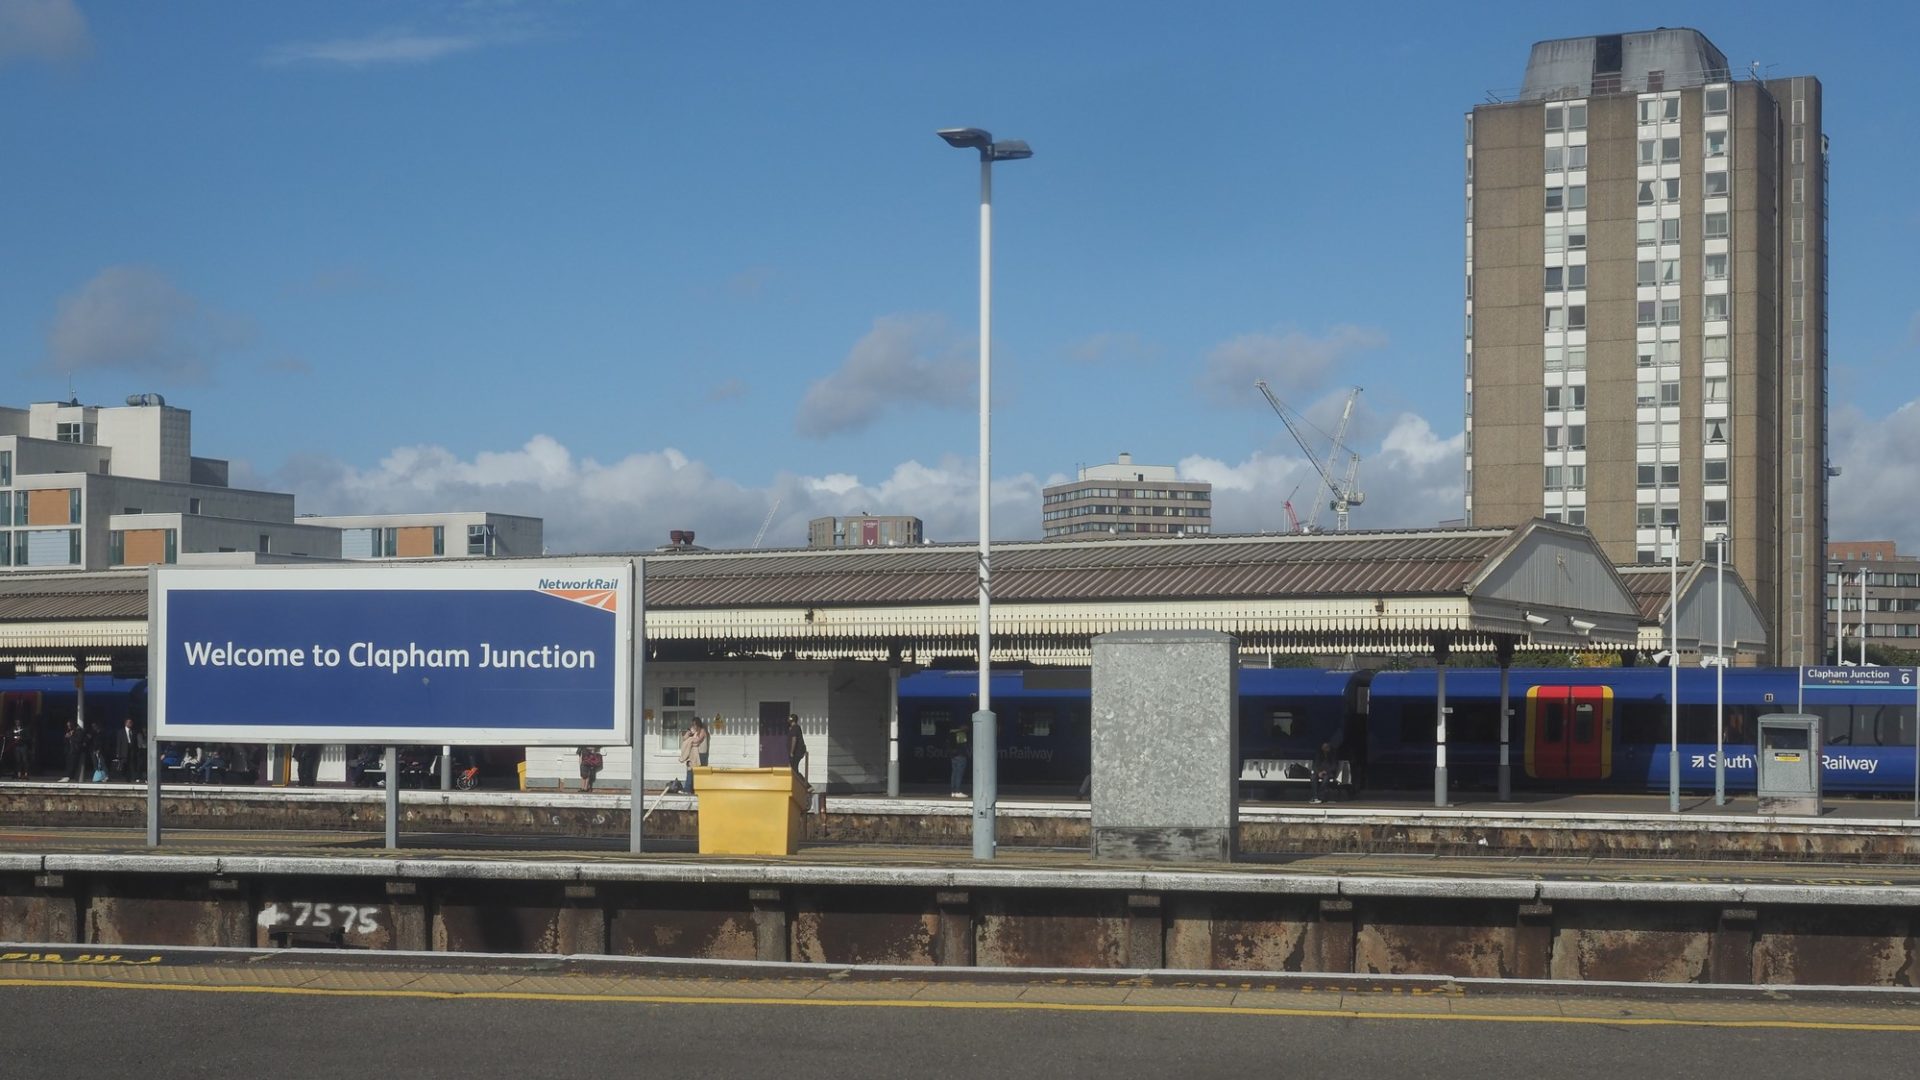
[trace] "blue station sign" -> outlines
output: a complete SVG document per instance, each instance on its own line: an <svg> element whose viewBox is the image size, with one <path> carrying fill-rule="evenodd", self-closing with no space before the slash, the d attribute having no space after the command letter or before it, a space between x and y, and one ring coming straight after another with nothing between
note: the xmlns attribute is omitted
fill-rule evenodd
<svg viewBox="0 0 1920 1080"><path fill-rule="evenodd" d="M1820 666L1801 668L1801 688L1807 690L1836 689L1877 689L1914 693L1917 685L1916 668L1875 666Z"/></svg>
<svg viewBox="0 0 1920 1080"><path fill-rule="evenodd" d="M634 571L631 562L439 566L414 564L349 567L156 567L152 580L150 663L155 730L160 739L393 744L531 745L620 744L628 740L633 684Z"/></svg>

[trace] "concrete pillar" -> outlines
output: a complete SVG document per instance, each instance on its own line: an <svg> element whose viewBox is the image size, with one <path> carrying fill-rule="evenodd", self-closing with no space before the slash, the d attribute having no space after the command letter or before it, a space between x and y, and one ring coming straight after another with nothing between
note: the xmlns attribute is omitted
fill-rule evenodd
<svg viewBox="0 0 1920 1080"><path fill-rule="evenodd" d="M973 967L976 963L974 928L969 893L965 891L943 891L936 892L935 902L938 911L935 947L937 965L945 967Z"/></svg>
<svg viewBox="0 0 1920 1080"><path fill-rule="evenodd" d="M1165 931L1162 913L1162 897L1157 894L1129 894L1127 904L1127 929L1128 951L1127 966L1136 969L1158 969L1165 966Z"/></svg>
<svg viewBox="0 0 1920 1080"><path fill-rule="evenodd" d="M1319 903L1319 920L1309 929L1309 946L1303 957L1303 970L1334 974L1352 973L1355 953L1355 918L1353 901L1343 898L1322 898Z"/></svg>
<svg viewBox="0 0 1920 1080"><path fill-rule="evenodd" d="M777 888L750 888L749 895L755 929L756 959L762 962L788 962L791 958L790 922L783 889Z"/></svg>
<svg viewBox="0 0 1920 1080"><path fill-rule="evenodd" d="M76 888L68 885L65 875L56 873L34 875L28 926L21 927L21 940L50 943L84 943L81 899Z"/></svg>
<svg viewBox="0 0 1920 1080"><path fill-rule="evenodd" d="M420 892L418 883L410 881L387 881L385 886L391 923L390 948L397 951L427 952L432 950L431 924L426 898Z"/></svg>
<svg viewBox="0 0 1920 1080"><path fill-rule="evenodd" d="M1757 910L1750 908L1726 908L1719 912L1718 924L1712 938L1709 977L1714 984L1749 985L1753 983L1753 957L1757 919Z"/></svg>
<svg viewBox="0 0 1920 1080"><path fill-rule="evenodd" d="M1518 906L1514 936L1513 966L1506 977L1524 979L1547 979L1551 977L1550 969L1553 937L1552 928L1552 906L1544 903L1527 903Z"/></svg>
<svg viewBox="0 0 1920 1080"><path fill-rule="evenodd" d="M1230 635L1212 631L1127 631L1093 638L1091 741L1092 775L1092 844L1094 858L1230 861L1235 856L1238 788L1237 643Z"/></svg>
<svg viewBox="0 0 1920 1080"><path fill-rule="evenodd" d="M608 940L608 918L596 886L589 884L570 884L565 887L565 900L556 917L556 933L558 949L567 954L606 955L610 952Z"/></svg>

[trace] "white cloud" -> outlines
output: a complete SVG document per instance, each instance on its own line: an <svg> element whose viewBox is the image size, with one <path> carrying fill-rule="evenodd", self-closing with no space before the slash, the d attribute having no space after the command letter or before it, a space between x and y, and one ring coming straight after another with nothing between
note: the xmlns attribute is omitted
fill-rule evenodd
<svg viewBox="0 0 1920 1080"><path fill-rule="evenodd" d="M746 382L737 377L729 377L713 387L708 391L707 398L709 402L721 402L746 397L750 392L750 387Z"/></svg>
<svg viewBox="0 0 1920 1080"><path fill-rule="evenodd" d="M411 64L425 63L477 48L487 43L484 38L471 34L435 34L415 32L407 29L389 29L362 36L286 44L270 50L261 61L270 66L332 66L358 68L376 65Z"/></svg>
<svg viewBox="0 0 1920 1080"><path fill-rule="evenodd" d="M1143 340L1137 333L1106 332L1093 335L1069 346L1065 352L1069 360L1090 365L1117 364L1140 364L1151 363L1159 358L1161 349Z"/></svg>
<svg viewBox="0 0 1920 1080"><path fill-rule="evenodd" d="M72 0L0 0L0 67L14 60L60 61L87 55L92 47L86 19Z"/></svg>
<svg viewBox="0 0 1920 1080"><path fill-rule="evenodd" d="M189 382L204 378L220 354L244 344L252 334L246 321L209 309L153 268L124 265L109 267L60 300L48 338L51 367L69 373L91 369L122 369Z"/></svg>
<svg viewBox="0 0 1920 1080"><path fill-rule="evenodd" d="M1920 494L1920 400L1906 402L1887 417L1874 420L1854 406L1836 406L1830 410L1830 443L1833 463L1842 467L1842 475L1829 480L1830 539L1893 539L1903 552L1920 551L1920 516L1914 513L1915 497Z"/></svg>
<svg viewBox="0 0 1920 1080"><path fill-rule="evenodd" d="M976 373L971 341L956 336L943 319L930 315L896 315L877 318L871 331L854 346L838 370L810 384L796 415L796 429L802 436L821 437L868 427L891 406L923 404L951 408L973 402L972 381Z"/></svg>
<svg viewBox="0 0 1920 1080"><path fill-rule="evenodd" d="M1293 329L1240 335L1212 348L1195 383L1211 401L1232 405L1253 405L1259 403L1253 389L1256 380L1266 379L1281 398L1317 391L1333 369L1359 352L1384 346L1389 338L1379 329L1342 324L1331 327L1325 334L1316 337Z"/></svg>
<svg viewBox="0 0 1920 1080"><path fill-rule="evenodd" d="M932 464L905 461L874 482L843 473L814 476L783 473L761 488L721 476L673 448L635 453L612 463L576 458L561 442L538 434L516 450L478 452L469 461L439 446L400 447L372 468L360 469L323 456L295 459L275 473L260 475L243 463L235 463L235 485L294 492L300 512L332 514L485 510L543 517L548 550L558 553L646 550L665 542L671 529L693 529L702 545L738 549L750 545L777 498L778 506L763 547L804 547L809 518L864 512L921 516L931 540L968 540L977 536L976 465L971 459L948 458ZM1029 475L994 482L995 537L1033 537L1039 534L1040 482Z"/></svg>
<svg viewBox="0 0 1920 1080"><path fill-rule="evenodd" d="M335 514L485 510L543 517L548 549L555 554L649 550L665 542L671 529L692 529L703 546L742 549L752 544L771 508L775 509L762 547L804 547L809 518L833 515L906 514L921 517L929 540L964 543L978 538L977 461L951 455L932 462L907 460L872 478L846 473L779 473L762 487L724 476L673 448L636 452L610 463L575 456L562 442L537 434L516 449L479 452L466 459L439 445L398 447L373 467L358 468L324 456L295 459L275 473L260 475L243 462L235 462L235 486L294 492L300 512ZM1354 528L1420 527L1460 515L1462 435L1442 439L1418 416L1397 417L1379 449L1363 463L1360 481L1368 502L1353 511ZM1196 456L1180 462L1181 476L1214 483L1216 532L1280 531L1286 527L1282 504L1290 494L1302 519L1323 492L1309 462L1287 454L1257 454L1235 465ZM1065 477L998 476L992 484L994 536L998 540L1037 539L1041 534L1041 489ZM1323 510L1321 524L1330 529L1333 517Z"/></svg>

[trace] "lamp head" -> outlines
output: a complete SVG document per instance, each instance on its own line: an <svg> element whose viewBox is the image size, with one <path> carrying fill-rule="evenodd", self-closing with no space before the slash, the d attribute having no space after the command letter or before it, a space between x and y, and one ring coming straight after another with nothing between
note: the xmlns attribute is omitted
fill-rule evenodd
<svg viewBox="0 0 1920 1080"><path fill-rule="evenodd" d="M1022 140L1003 140L991 144L991 160L996 161L1025 159L1032 157L1032 151L1027 143Z"/></svg>
<svg viewBox="0 0 1920 1080"><path fill-rule="evenodd" d="M1594 622L1571 616L1569 616L1569 623L1572 628L1583 634L1589 633L1597 627Z"/></svg>
<svg viewBox="0 0 1920 1080"><path fill-rule="evenodd" d="M991 152L993 141L989 132L978 128L952 128L940 130L936 133L952 147L962 149L979 149L984 155Z"/></svg>
<svg viewBox="0 0 1920 1080"><path fill-rule="evenodd" d="M1528 611L1525 615L1526 622L1534 626L1545 626L1550 620L1546 617Z"/></svg>

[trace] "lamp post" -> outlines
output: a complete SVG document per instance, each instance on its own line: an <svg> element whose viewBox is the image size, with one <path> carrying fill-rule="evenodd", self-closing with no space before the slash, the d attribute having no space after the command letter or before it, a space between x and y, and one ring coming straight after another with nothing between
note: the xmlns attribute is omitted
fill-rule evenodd
<svg viewBox="0 0 1920 1080"><path fill-rule="evenodd" d="M1724 530L1718 535L1716 569L1716 747L1715 770L1715 806L1726 806L1724 723L1724 670L1726 662L1724 650L1724 573L1728 535Z"/></svg>
<svg viewBox="0 0 1920 1080"><path fill-rule="evenodd" d="M939 136L954 148L978 150L980 163L979 466L978 638L978 707L972 718L973 752L972 848L975 859L993 859L996 846L997 736L990 691L991 647L990 610L990 426L991 323L991 167L995 161L1024 159L1033 155L1026 142L1018 140L995 141L989 132L974 127L938 130Z"/></svg>
<svg viewBox="0 0 1920 1080"><path fill-rule="evenodd" d="M1668 612L1669 646L1671 733L1669 781L1669 811L1677 814L1680 808L1678 739L1679 717L1677 679L1679 661L1677 627L1677 582L1678 524L1671 528L1672 544L1670 551L1670 600Z"/></svg>

